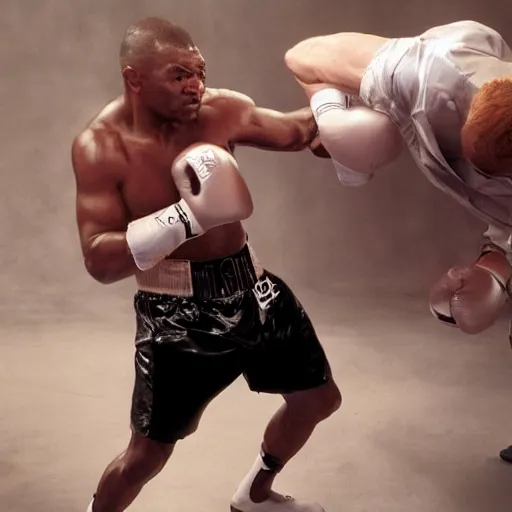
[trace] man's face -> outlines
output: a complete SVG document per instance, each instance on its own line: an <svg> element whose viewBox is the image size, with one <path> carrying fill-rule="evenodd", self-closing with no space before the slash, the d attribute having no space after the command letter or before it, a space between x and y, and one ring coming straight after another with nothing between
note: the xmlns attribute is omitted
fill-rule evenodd
<svg viewBox="0 0 512 512"><path fill-rule="evenodd" d="M186 49L165 46L157 49L154 54L141 81L140 96L146 106L159 116L165 119L187 122L196 118L198 113L205 87L205 62L198 49L194 47Z"/></svg>

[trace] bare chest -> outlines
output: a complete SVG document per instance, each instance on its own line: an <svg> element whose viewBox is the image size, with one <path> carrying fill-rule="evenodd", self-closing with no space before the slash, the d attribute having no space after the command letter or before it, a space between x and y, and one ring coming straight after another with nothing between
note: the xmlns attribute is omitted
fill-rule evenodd
<svg viewBox="0 0 512 512"><path fill-rule="evenodd" d="M171 168L178 155L190 145L197 142L207 142L229 149L228 137L207 127L199 127L178 136L166 143L159 141L127 141L128 162L122 177L121 188L124 201L132 219L142 217L176 202L181 198L171 176Z"/></svg>

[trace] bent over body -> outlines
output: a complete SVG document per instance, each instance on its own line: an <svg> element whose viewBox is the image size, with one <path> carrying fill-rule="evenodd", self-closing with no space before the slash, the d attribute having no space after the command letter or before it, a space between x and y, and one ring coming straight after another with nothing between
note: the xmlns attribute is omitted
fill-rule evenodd
<svg viewBox="0 0 512 512"><path fill-rule="evenodd" d="M430 294L431 312L440 320L471 334L479 333L493 324L502 311L511 291L512 261L512 49L496 30L475 21L465 20L434 27L414 37L386 38L371 34L341 33L310 38L290 49L285 56L286 63L309 97L319 126L320 138L332 156L341 182L350 185L361 185L368 182L377 170L396 160L404 142L415 162L430 181L488 225L480 253L473 264L453 267L435 283ZM349 96L356 96L362 105L350 107ZM512 448L502 452L502 457L512 462Z"/></svg>

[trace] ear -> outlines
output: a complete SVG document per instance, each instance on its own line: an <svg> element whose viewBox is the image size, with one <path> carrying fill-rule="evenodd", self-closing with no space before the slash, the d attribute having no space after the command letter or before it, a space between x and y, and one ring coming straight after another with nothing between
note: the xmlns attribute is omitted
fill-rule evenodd
<svg viewBox="0 0 512 512"><path fill-rule="evenodd" d="M138 72L131 67L129 65L123 69L122 74L125 83L134 93L139 93L142 87L142 83L141 78Z"/></svg>

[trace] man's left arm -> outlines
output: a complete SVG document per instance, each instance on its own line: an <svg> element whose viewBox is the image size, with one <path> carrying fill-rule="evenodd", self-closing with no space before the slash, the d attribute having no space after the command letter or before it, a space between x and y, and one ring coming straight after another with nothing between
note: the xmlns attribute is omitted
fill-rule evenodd
<svg viewBox="0 0 512 512"><path fill-rule="evenodd" d="M232 144L255 147L261 149L275 151L301 151L308 148L317 156L323 158L330 158L329 154L319 141L317 125L311 109L307 107L289 112L281 112L272 109L259 107L249 100L241 97L232 99L231 107L237 114L238 121L231 139Z"/></svg>

